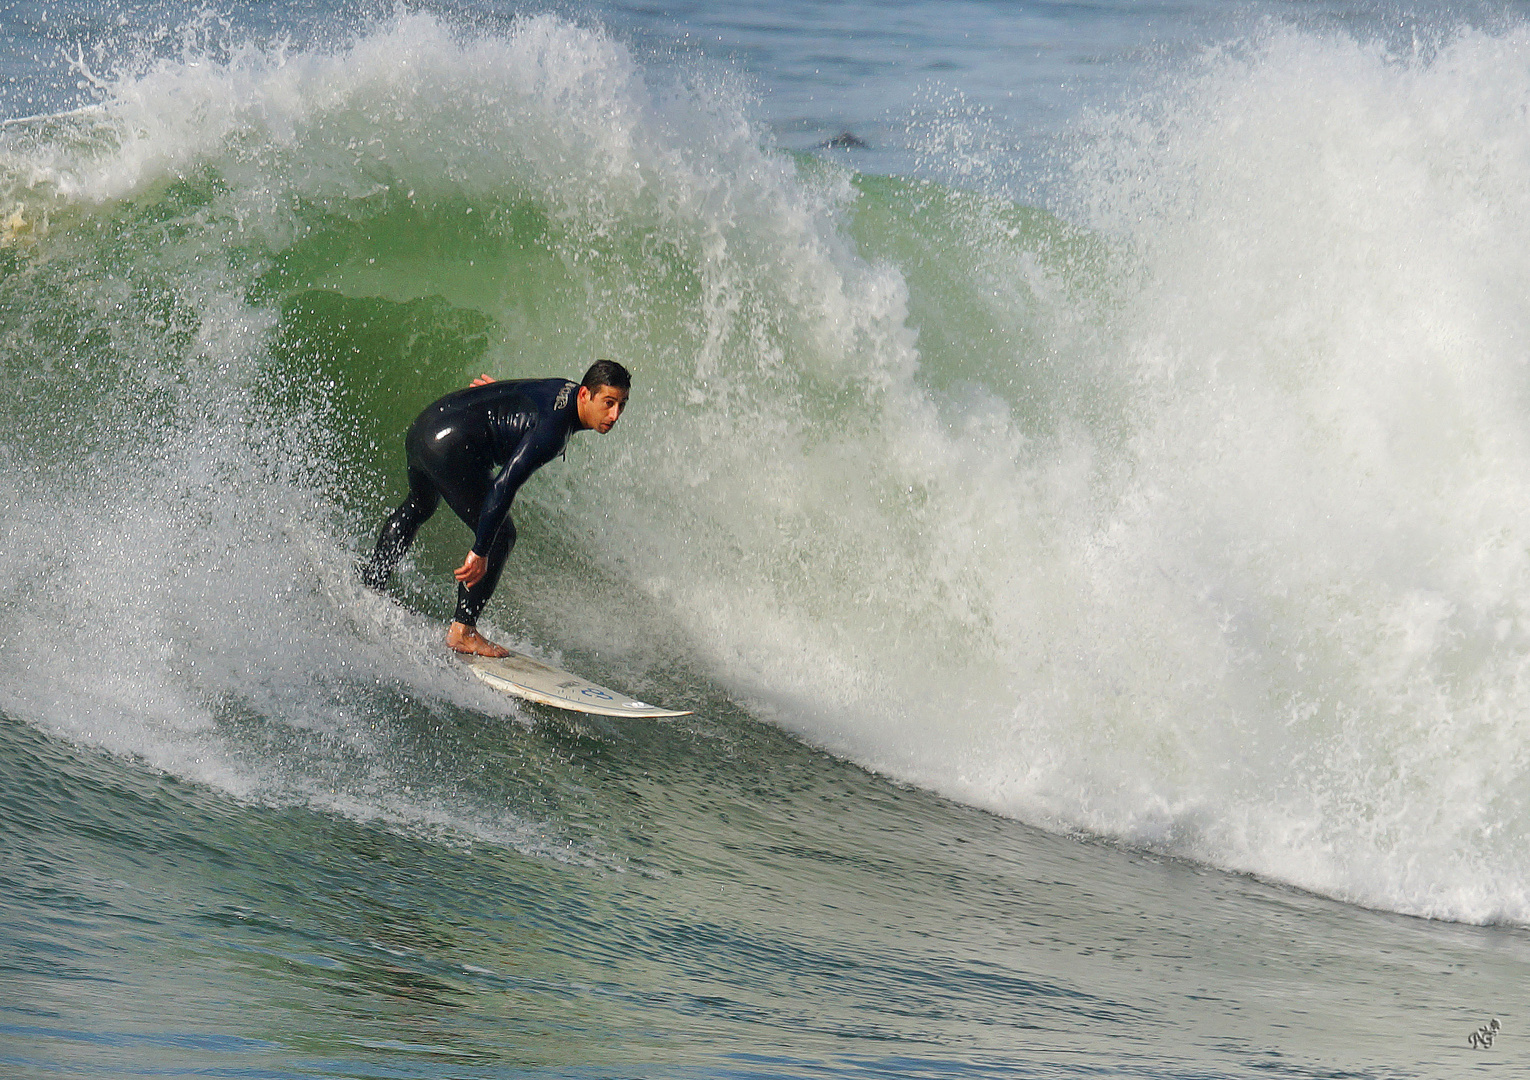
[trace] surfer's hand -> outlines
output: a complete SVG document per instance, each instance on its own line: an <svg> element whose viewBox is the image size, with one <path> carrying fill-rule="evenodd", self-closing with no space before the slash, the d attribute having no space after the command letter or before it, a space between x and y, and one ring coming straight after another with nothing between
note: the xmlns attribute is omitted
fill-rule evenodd
<svg viewBox="0 0 1530 1080"><path fill-rule="evenodd" d="M487 562L486 558L470 550L462 566L454 571L454 577L461 583L470 588L477 584L485 575L487 570Z"/></svg>
<svg viewBox="0 0 1530 1080"><path fill-rule="evenodd" d="M486 374L481 374L470 383L470 387L476 387L492 383L496 380Z"/></svg>

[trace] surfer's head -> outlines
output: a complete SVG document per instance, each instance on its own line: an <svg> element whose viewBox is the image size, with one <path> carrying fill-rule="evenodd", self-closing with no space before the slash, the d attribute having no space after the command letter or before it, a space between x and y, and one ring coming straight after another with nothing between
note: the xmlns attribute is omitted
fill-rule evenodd
<svg viewBox="0 0 1530 1080"><path fill-rule="evenodd" d="M622 365L609 359L597 359L584 375L581 386L593 394L603 386L607 386L626 392L630 392L631 378L629 371Z"/></svg>
<svg viewBox="0 0 1530 1080"><path fill-rule="evenodd" d="M604 434L614 426L629 396L631 382L630 373L619 363L606 359L598 359L587 371L578 390L577 409L582 427Z"/></svg>

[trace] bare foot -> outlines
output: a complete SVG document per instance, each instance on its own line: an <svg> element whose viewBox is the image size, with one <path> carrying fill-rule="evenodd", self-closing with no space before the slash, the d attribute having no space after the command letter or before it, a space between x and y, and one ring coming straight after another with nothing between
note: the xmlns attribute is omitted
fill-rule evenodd
<svg viewBox="0 0 1530 1080"><path fill-rule="evenodd" d="M460 653L496 658L510 656L510 651L482 636L475 627L465 625L459 622L452 622L445 642L449 648Z"/></svg>

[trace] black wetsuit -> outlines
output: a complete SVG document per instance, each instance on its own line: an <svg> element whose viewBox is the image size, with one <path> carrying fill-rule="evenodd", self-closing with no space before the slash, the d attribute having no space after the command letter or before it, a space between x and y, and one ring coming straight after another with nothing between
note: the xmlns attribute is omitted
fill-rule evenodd
<svg viewBox="0 0 1530 1080"><path fill-rule="evenodd" d="M372 588L382 589L422 524L432 516L442 498L476 534L471 550L487 559L487 572L472 589L460 584L454 620L472 627L494 590L517 535L509 513L514 496L527 477L562 451L569 433L583 429L577 413L577 383L560 378L495 382L454 392L425 408L406 434L409 494L384 525L372 557L361 568L362 579Z"/></svg>

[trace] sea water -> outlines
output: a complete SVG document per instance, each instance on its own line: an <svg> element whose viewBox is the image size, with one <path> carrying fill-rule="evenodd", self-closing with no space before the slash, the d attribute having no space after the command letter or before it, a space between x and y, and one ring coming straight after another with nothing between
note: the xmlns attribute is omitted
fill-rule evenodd
<svg viewBox="0 0 1530 1080"><path fill-rule="evenodd" d="M1530 11L1514 4L941 3L898 4L11 6L0 79L0 915L0 1073L20 1077L1530 1076L1530 437L1530 127ZM508 699L473 680L440 647L467 530L443 511L381 597L352 573L404 486L400 433L424 404L476 376L577 375L601 354L633 368L633 404L609 436L579 435L518 497L519 543L484 629L523 650L694 716L665 722L579 718ZM1491 1047L1467 1040L1497 1017Z"/></svg>

